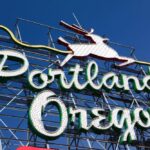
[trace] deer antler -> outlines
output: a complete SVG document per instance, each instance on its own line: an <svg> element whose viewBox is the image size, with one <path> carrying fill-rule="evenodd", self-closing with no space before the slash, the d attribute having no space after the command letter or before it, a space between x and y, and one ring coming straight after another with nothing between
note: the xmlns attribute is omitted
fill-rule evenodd
<svg viewBox="0 0 150 150"><path fill-rule="evenodd" d="M89 32L84 29L75 24L72 24L72 26L78 29L88 33Z"/></svg>
<svg viewBox="0 0 150 150"><path fill-rule="evenodd" d="M66 28L75 32L82 35L83 35L90 33L82 29L76 25L70 25L67 23L63 21L60 21L60 25L61 25Z"/></svg>

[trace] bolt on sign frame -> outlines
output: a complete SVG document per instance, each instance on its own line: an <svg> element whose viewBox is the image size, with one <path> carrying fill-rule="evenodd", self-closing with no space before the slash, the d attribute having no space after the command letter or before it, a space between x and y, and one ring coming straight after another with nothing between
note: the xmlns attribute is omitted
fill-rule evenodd
<svg viewBox="0 0 150 150"><path fill-rule="evenodd" d="M5 35L1 33L0 36L0 50L11 49L23 53L27 58L29 60L30 66L26 73L16 78L9 78L7 79L1 78L0 83L0 149L5 150L16 150L17 148L26 146L49 149L62 149L75 150L73 149L85 150L89 149L96 150L134 150L150 149L150 136L149 138L150 129L144 130L136 128L137 141L129 143L120 144L120 133L110 130L97 134L91 131L85 133L79 131L77 123L72 126L68 125L68 126L64 133L58 138L54 140L43 139L30 130L28 122L28 115L29 107L33 99L37 94L38 92L30 89L28 85L27 78L28 73L34 69L40 69L47 74L48 68L59 68L59 63L64 59L65 55L49 51L41 48L37 49L27 48L22 47L14 43L7 34ZM114 90L108 91L103 89L96 91L86 88L85 90L79 91L74 89L63 91L57 81L48 87L48 88L55 92L60 99L68 106L72 106L76 108L81 107L85 108L88 110L94 107L99 107L105 109L107 113L115 107L120 107L132 109L140 106L146 109L150 106L149 100L150 96L147 92L136 93L133 89L127 92ZM57 33L65 36L65 38L76 43L81 43L86 42L81 35L63 29L50 26L33 21L20 18L18 18L15 24L15 36L21 41L23 41L25 32L24 29L27 26L34 30L34 27L38 27L36 32L42 32L46 33L45 37L47 38L47 45L54 48L59 46L56 39ZM87 58L79 59L74 58L66 64L63 68L65 72L76 63L79 63L84 69L89 60L95 60L98 64L100 68L99 77L100 79L106 72L112 71L119 75L123 73L136 76L139 78L146 76L145 67L139 64L122 68L115 67L115 61L100 60L89 56ZM47 129L53 131L59 126L59 119L58 110L52 106L48 106L45 111L43 121ZM130 57L136 59L134 52L134 48L113 42L108 43L122 50L130 53ZM13 67L20 65L13 61L11 61L7 64ZM85 75L84 72L82 75L84 80ZM90 120L90 116L88 116L88 120Z"/></svg>

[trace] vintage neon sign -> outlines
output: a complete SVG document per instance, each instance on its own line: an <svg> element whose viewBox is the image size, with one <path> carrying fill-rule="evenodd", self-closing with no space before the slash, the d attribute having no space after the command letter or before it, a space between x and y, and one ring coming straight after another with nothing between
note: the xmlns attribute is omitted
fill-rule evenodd
<svg viewBox="0 0 150 150"><path fill-rule="evenodd" d="M62 69L56 69L48 68L48 74L43 73L41 70L33 70L29 73L28 78L29 83L31 87L37 90L43 90L36 96L31 105L29 111L29 121L32 128L39 136L50 139L54 139L61 135L65 130L69 123L74 124L77 118L79 118L79 129L86 131L93 129L96 133L107 130L116 128L122 131L121 137L121 141L125 142L130 140L133 141L137 139L135 132L135 128L138 126L145 129L150 128L150 112L149 107L146 111L142 108L136 108L132 111L126 108L115 108L106 115L104 109L100 108L92 108L90 111L91 118L91 122L88 124L87 118L88 114L86 109L82 108L76 108L70 107L66 108L65 104L57 97L53 91L43 89L53 83L57 76L62 88L68 90L74 87L79 90L83 90L89 86L95 90L99 90L103 88L110 90L114 88L121 90L127 91L132 90L139 92L144 90L149 91L150 89L149 80L150 82L150 69L146 76L139 80L136 76L128 76L124 74L118 75L113 72L109 72L103 75L103 76L100 80L98 76L99 72L98 64L94 61L89 61L85 71L79 64L75 64L75 66L70 68L69 72L73 74L71 80L68 80L66 75ZM117 52L108 46L105 42L107 42L106 39L91 33L94 31L88 32L75 25L69 25L62 21L61 25L82 35L87 38L88 36L93 43L88 45L71 44L66 41L61 37L59 38L59 42L64 45L71 50L64 51L42 45L30 45L17 40L13 33L7 28L1 25L0 24L0 28L8 33L13 41L17 44L24 47L36 49L40 48L54 51L60 53L68 54L65 58L61 63L60 66L64 66L72 57L85 57L91 54L104 58L115 59L124 62L118 66L120 67L134 63L138 63L143 64L150 65L150 63L135 60L131 58L123 57L119 56ZM13 77L21 75L26 72L29 66L29 63L26 57L21 53L15 51L9 50L4 50L0 52L3 57L0 64L0 77ZM60 125L56 131L50 131L46 130L42 121L42 115L45 108L48 104L55 105L58 109L60 117ZM13 57L17 61L18 61L22 64L19 69L11 70L5 70L4 66L9 57ZM80 83L80 77L81 73L86 74L84 82ZM41 82L37 84L34 82L37 75ZM104 53L99 49L106 49L111 53ZM79 51L79 46L82 46L83 50Z"/></svg>

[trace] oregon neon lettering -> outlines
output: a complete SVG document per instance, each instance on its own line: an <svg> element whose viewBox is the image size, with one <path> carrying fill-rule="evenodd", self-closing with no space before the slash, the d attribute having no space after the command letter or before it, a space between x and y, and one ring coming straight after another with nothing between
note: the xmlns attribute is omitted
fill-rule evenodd
<svg viewBox="0 0 150 150"><path fill-rule="evenodd" d="M75 123L78 117L79 119L78 126L80 130L88 131L89 129L93 129L96 133L107 130L111 128L115 130L116 128L124 131L121 135L121 141L119 142L133 141L137 139L135 132L136 125L137 126L139 126L145 129L150 127L150 110L143 110L143 108L136 108L132 111L126 108L115 108L109 112L109 116L105 114L105 110L101 108L92 108L90 114L92 119L90 123L88 125L87 116L87 110L83 108L77 108L69 107L67 112L67 109L65 105L60 99L56 97L55 93L49 90L42 91L44 92L39 93L32 103L29 113L29 120L32 127L37 134L45 138L53 139L59 136L64 132L67 127L68 123L75 124ZM52 105L58 106L57 107L59 111L60 121L60 125L57 130L52 132L45 129L42 119L42 115L46 106L51 104ZM104 124L105 121L105 126Z"/></svg>

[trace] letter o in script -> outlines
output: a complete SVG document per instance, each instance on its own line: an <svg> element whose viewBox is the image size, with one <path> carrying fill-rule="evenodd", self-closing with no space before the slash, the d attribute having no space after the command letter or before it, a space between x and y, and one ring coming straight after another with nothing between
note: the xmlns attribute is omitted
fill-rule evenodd
<svg viewBox="0 0 150 150"><path fill-rule="evenodd" d="M63 133L67 126L68 122L68 117L67 110L65 105L60 99L56 97L55 93L49 90L45 90L38 94L36 97L33 101L30 107L29 112L29 122L32 129L40 136L45 137L43 138L53 139L59 136ZM60 117L60 127L55 131L49 131L45 129L44 124L42 120L42 115L46 106L52 104L56 106L58 108Z"/></svg>

